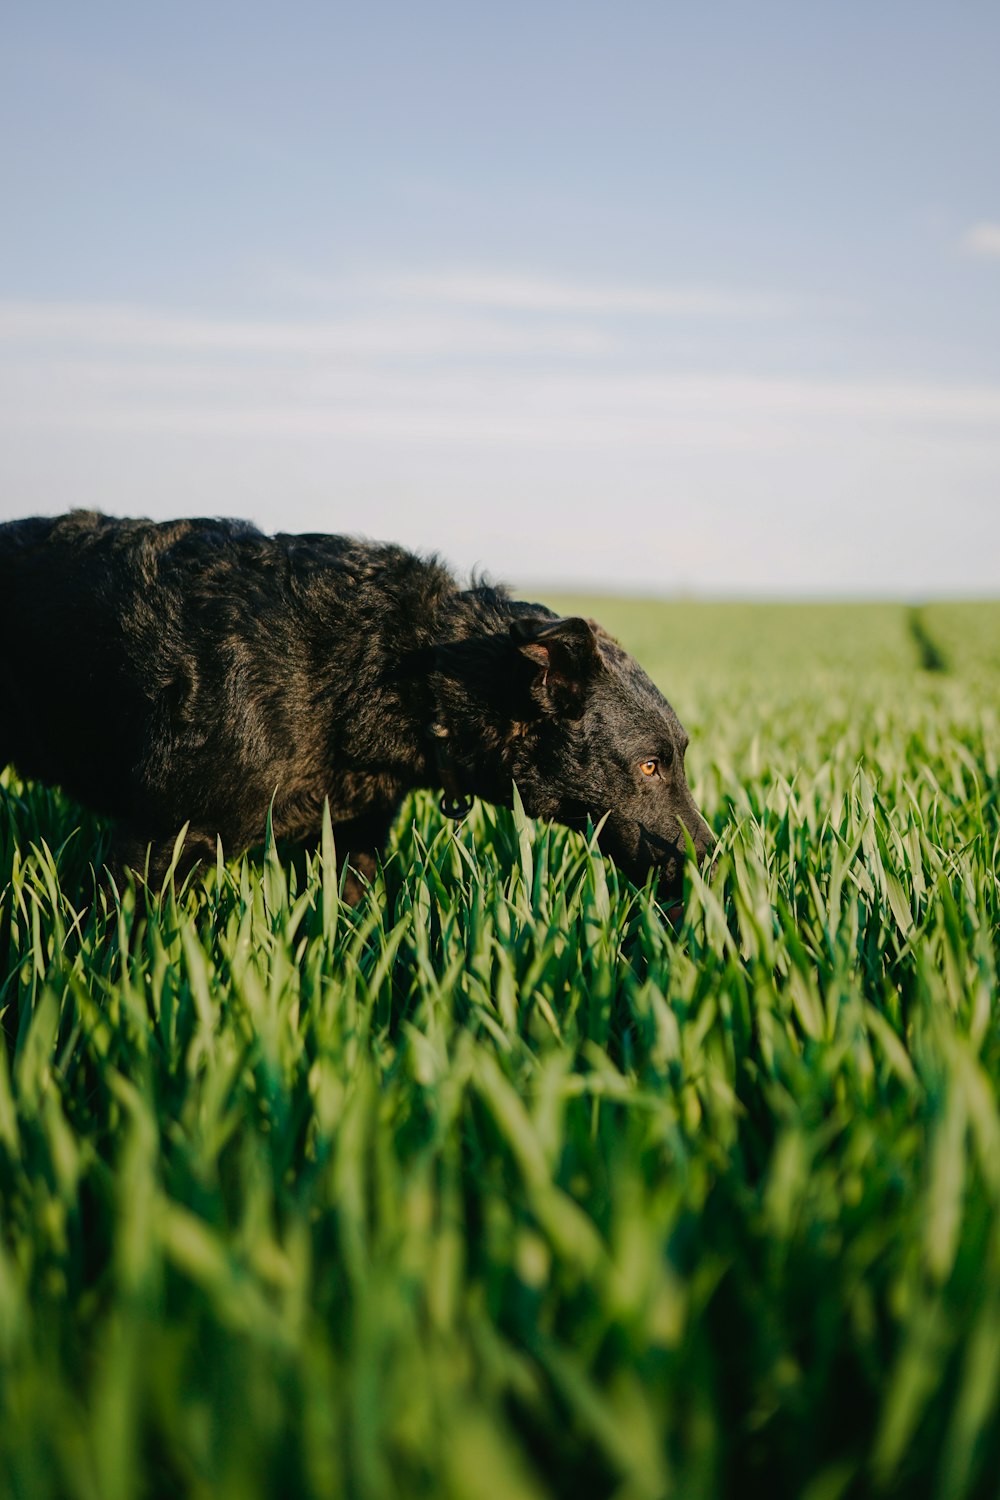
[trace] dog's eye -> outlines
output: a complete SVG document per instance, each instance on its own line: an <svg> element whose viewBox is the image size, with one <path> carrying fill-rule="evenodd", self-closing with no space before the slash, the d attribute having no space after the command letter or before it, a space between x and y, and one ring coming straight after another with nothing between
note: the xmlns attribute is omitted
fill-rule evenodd
<svg viewBox="0 0 1000 1500"><path fill-rule="evenodd" d="M659 764L656 759L650 758L640 763L640 770L644 776L651 777L657 773Z"/></svg>

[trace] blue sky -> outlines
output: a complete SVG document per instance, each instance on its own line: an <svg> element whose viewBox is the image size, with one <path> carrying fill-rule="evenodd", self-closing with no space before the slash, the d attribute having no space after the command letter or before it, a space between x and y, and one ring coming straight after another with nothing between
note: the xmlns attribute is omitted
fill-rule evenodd
<svg viewBox="0 0 1000 1500"><path fill-rule="evenodd" d="M125 514L246 514L267 528L349 530L402 540L512 579L701 593L921 595L1000 591L1000 9L994 4L619 4L18 5L6 12L0 68L0 194L0 517L85 504Z"/></svg>

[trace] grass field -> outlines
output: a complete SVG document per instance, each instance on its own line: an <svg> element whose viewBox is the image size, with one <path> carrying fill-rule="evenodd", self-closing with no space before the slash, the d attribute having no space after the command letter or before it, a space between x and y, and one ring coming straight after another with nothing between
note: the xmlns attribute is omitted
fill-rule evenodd
<svg viewBox="0 0 1000 1500"><path fill-rule="evenodd" d="M157 903L129 888L118 913L78 916L108 832L55 793L0 777L0 1313L0 1496L110 1500L134 1496L525 1500L546 1496L713 1497L995 1496L1000 1488L1000 781L1000 606L721 606L554 600L597 615L650 667L693 736L687 764L696 794L722 840L712 883L693 877L677 929L575 837L478 804L462 826L444 823L430 797L416 798L370 899L355 911L339 904L334 848L222 866Z"/></svg>

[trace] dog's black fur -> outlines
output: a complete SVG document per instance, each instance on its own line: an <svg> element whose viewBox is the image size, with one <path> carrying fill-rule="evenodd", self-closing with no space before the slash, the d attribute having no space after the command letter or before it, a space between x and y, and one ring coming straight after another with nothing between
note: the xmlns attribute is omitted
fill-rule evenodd
<svg viewBox="0 0 1000 1500"><path fill-rule="evenodd" d="M682 763L688 738L667 702L634 660L592 621L560 617L488 585L461 590L445 567L394 546L329 535L264 535L248 524L224 520L185 520L163 524L76 512L0 525L0 767L12 761L27 776L55 784L118 823L113 865L144 869L149 844L150 878L163 874L179 829L188 822L187 859L213 854L217 834L230 855L259 841L270 803L276 835L314 839L328 798L339 854L369 876L405 793L416 787L441 788L451 803L470 794L509 805L515 781L528 814L577 826L607 815L601 845L637 882L656 866L668 891L680 885L686 828L700 857L713 839L689 792Z"/></svg>

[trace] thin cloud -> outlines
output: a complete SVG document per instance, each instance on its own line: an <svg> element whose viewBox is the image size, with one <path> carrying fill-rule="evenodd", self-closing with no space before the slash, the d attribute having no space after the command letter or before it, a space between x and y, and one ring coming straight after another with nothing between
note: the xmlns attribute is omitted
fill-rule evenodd
<svg viewBox="0 0 1000 1500"><path fill-rule="evenodd" d="M0 358L0 421L6 428L158 431L280 437L306 434L473 444L507 442L574 449L638 445L657 450L718 449L776 453L809 444L821 433L859 431L909 444L930 439L991 444L1000 428L1000 386L908 381L804 379L635 371L610 374L599 366L539 370L526 363L478 366L474 376L460 365L418 369L325 350L281 362L252 356L233 360L230 345L178 356L175 346L110 348L98 342L94 347L35 349L31 358Z"/></svg>
<svg viewBox="0 0 1000 1500"><path fill-rule="evenodd" d="M579 314L602 316L641 315L670 318L775 317L790 311L788 299L709 286L641 286L475 271L453 271L439 274L388 276L373 284L373 288L398 299L471 308L558 315Z"/></svg>
<svg viewBox="0 0 1000 1500"><path fill-rule="evenodd" d="M461 309L493 313L536 314L546 316L584 315L599 318L637 315L667 319L768 319L790 315L798 305L789 297L722 286L680 283L644 285L618 282L598 282L485 268L452 268L430 273L384 271L366 276L324 276L298 270L272 269L264 275L269 292L317 302L336 303L361 297L379 305Z"/></svg>
<svg viewBox="0 0 1000 1500"><path fill-rule="evenodd" d="M611 346L600 330L578 326L516 326L503 320L439 314L400 316L380 314L324 322L211 318L123 304L21 302L0 302L0 342L27 344L58 344L231 355L421 356L450 355L484 356L556 354L573 356L601 353Z"/></svg>
<svg viewBox="0 0 1000 1500"><path fill-rule="evenodd" d="M963 238L962 244L964 251L968 254L983 258L1000 258L1000 223L982 223L970 227Z"/></svg>

